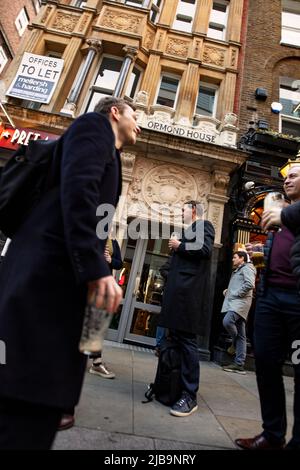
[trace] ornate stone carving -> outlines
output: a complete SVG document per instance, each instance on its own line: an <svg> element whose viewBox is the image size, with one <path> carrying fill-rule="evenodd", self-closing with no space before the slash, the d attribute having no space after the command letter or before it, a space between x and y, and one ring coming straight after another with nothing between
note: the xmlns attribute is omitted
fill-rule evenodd
<svg viewBox="0 0 300 470"><path fill-rule="evenodd" d="M182 57L187 57L189 47L189 43L180 39L178 39L170 38L167 45L166 49L166 53Z"/></svg>
<svg viewBox="0 0 300 470"><path fill-rule="evenodd" d="M164 164L157 166L147 173L142 183L142 193L145 201L154 211L156 207L160 212L165 208L171 209L177 206L181 207L186 200L195 199L197 195L197 187L194 179L188 172L175 165L172 166Z"/></svg>
<svg viewBox="0 0 300 470"><path fill-rule="evenodd" d="M123 51L125 52L125 56L130 58L133 62L134 61L138 53L138 52L137 48L130 46L127 45L123 47Z"/></svg>
<svg viewBox="0 0 300 470"><path fill-rule="evenodd" d="M149 93L145 91L142 90L138 92L135 100L135 104L138 105L148 106L149 100Z"/></svg>
<svg viewBox="0 0 300 470"><path fill-rule="evenodd" d="M152 105L150 109L153 114L153 119L157 122L167 123L171 123L173 117L175 113L175 109L166 106L160 105Z"/></svg>
<svg viewBox="0 0 300 470"><path fill-rule="evenodd" d="M45 24L52 10L53 9L49 6L47 6L44 14L40 21L42 23L40 24Z"/></svg>
<svg viewBox="0 0 300 470"><path fill-rule="evenodd" d="M237 55L237 51L236 49L232 49L231 54L231 58L230 65L233 69L234 68L236 67Z"/></svg>
<svg viewBox="0 0 300 470"><path fill-rule="evenodd" d="M136 33L138 32L140 23L141 23L142 19L141 17L127 14L120 14L120 12L115 12L114 10L106 9L102 21L102 26L118 30L131 32Z"/></svg>
<svg viewBox="0 0 300 470"><path fill-rule="evenodd" d="M52 25L53 28L58 30L70 33L73 32L77 24L79 19L78 15L67 14L63 12L58 11L55 17L54 21Z"/></svg>
<svg viewBox="0 0 300 470"><path fill-rule="evenodd" d="M148 49L150 49L152 46L154 41L155 35L153 32L149 31L148 31L145 36L143 40L143 46Z"/></svg>
<svg viewBox="0 0 300 470"><path fill-rule="evenodd" d="M214 177L214 187L216 191L216 192L225 194L230 180L230 179L229 175L224 172L216 171L215 170L213 175Z"/></svg>
<svg viewBox="0 0 300 470"><path fill-rule="evenodd" d="M97 53L101 51L102 47L102 41L98 39L90 38L86 40L87 45L88 43L89 49L93 50Z"/></svg>
<svg viewBox="0 0 300 470"><path fill-rule="evenodd" d="M126 171L127 172L132 172L134 165L136 157L134 154L130 153L123 152L121 155L122 167L122 169Z"/></svg>
<svg viewBox="0 0 300 470"><path fill-rule="evenodd" d="M78 30L79 32L83 32L88 22L89 18L89 14L84 14L81 19L81 20Z"/></svg>
<svg viewBox="0 0 300 470"><path fill-rule="evenodd" d="M235 126L237 122L238 116L236 114L232 113L226 113L223 120L223 127L228 125L233 126Z"/></svg>
<svg viewBox="0 0 300 470"><path fill-rule="evenodd" d="M195 58L200 58L200 55L202 42L197 40L196 42L195 40L194 52L193 54Z"/></svg>
<svg viewBox="0 0 300 470"><path fill-rule="evenodd" d="M211 209L211 213L210 220L214 227L217 233L218 231L219 233L219 224L221 212L221 207L217 205L213 205ZM215 241L217 241L216 239Z"/></svg>
<svg viewBox="0 0 300 470"><path fill-rule="evenodd" d="M204 50L203 58L203 62L214 65L219 66L224 66L225 60L225 50L217 48L218 47L208 47L206 46Z"/></svg>

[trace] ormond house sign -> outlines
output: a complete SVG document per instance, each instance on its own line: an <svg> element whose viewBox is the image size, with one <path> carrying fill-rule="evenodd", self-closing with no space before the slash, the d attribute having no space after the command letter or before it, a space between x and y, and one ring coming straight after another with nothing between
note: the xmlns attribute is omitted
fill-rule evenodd
<svg viewBox="0 0 300 470"><path fill-rule="evenodd" d="M144 91L140 91L137 96L135 103L137 109L138 121L139 126L147 129L156 131L171 135L183 137L197 141L215 144L223 146L236 147L237 132L238 130L236 126L237 116L232 113L226 113L223 122L209 116L205 116L195 115L194 125L192 126L188 118L181 118L178 122L174 122L173 118L175 113L175 109L160 105L154 105L150 107L150 114L148 111L148 93Z"/></svg>

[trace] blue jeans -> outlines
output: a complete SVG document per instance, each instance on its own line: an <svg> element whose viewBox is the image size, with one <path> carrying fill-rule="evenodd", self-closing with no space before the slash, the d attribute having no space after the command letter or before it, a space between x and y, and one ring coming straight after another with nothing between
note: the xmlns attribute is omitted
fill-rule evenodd
<svg viewBox="0 0 300 470"><path fill-rule="evenodd" d="M287 425L286 413L285 392L282 371L282 367L293 342L300 339L300 296L296 290L289 290L276 287L268 287L263 296L257 298L254 329L254 347L257 381L260 398L263 423L264 435L270 442L278 443L284 441ZM292 444L300 446L300 364L294 364L294 423L292 437Z"/></svg>
<svg viewBox="0 0 300 470"><path fill-rule="evenodd" d="M197 393L199 386L200 370L198 345L197 344L197 338L196 334L189 333L177 330L170 329L169 332L171 337L179 346L181 353L181 376L182 390L188 393L193 400L197 401Z"/></svg>
<svg viewBox="0 0 300 470"><path fill-rule="evenodd" d="M223 321L223 325L226 330L232 338L232 343L236 350L235 363L239 365L244 366L246 358L246 352L247 344L245 324L245 320L239 315L233 311L228 311L224 317Z"/></svg>
<svg viewBox="0 0 300 470"><path fill-rule="evenodd" d="M156 331L156 347L159 348L161 347L162 340L165 338L166 334L166 328L159 326L157 326Z"/></svg>

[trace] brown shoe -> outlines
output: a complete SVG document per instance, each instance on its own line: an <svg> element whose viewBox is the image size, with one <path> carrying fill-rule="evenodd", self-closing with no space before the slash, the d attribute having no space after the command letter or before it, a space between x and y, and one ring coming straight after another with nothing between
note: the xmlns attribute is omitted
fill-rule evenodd
<svg viewBox="0 0 300 470"><path fill-rule="evenodd" d="M73 415L63 414L58 428L58 431L66 430L74 426L75 422L75 419Z"/></svg>
<svg viewBox="0 0 300 470"><path fill-rule="evenodd" d="M243 449L250 450L274 450L283 449L284 445L284 443L278 444L271 444L261 433L260 435L253 437L255 438L236 439L235 442L236 445Z"/></svg>

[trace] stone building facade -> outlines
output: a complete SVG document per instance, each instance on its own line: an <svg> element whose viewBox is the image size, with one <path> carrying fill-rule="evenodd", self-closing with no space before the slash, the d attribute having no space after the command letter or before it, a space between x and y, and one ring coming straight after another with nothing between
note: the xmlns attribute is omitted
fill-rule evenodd
<svg viewBox="0 0 300 470"><path fill-rule="evenodd" d="M53 62L63 59L63 68L49 103L23 97L10 92L6 96L5 107L17 129L17 133L6 123L6 148L14 134L12 148L30 133L60 135L76 116L93 109L97 101L104 95L124 96L135 103L138 113L138 122L142 130L135 147L125 149L122 156L123 168L123 190L117 216L117 231L125 261L118 278L125 292L124 302L112 325L109 336L113 340L154 345L155 328L161 303L162 285L159 268L168 256L167 240L143 237L136 239L128 237L128 228L138 220L143 233L151 231L151 224L156 226L160 232L169 227L173 230L180 228L179 222L169 218L170 211L175 204L179 208L186 200L195 199L203 203L206 217L213 223L216 231L215 245L210 274L207 279L209 309L205 314L206 334L198 340L203 359L210 357L209 342L215 281L219 252L222 242L223 212L228 199L228 187L231 173L245 162L246 154L237 148L238 122L235 114L237 77L240 70L241 33L246 16L244 0L86 0L47 0L30 26L30 35L23 50L33 62L36 55ZM11 85L21 67L25 70L23 53L14 59L5 77L6 90L12 90ZM37 69L30 72L35 76Z"/></svg>

